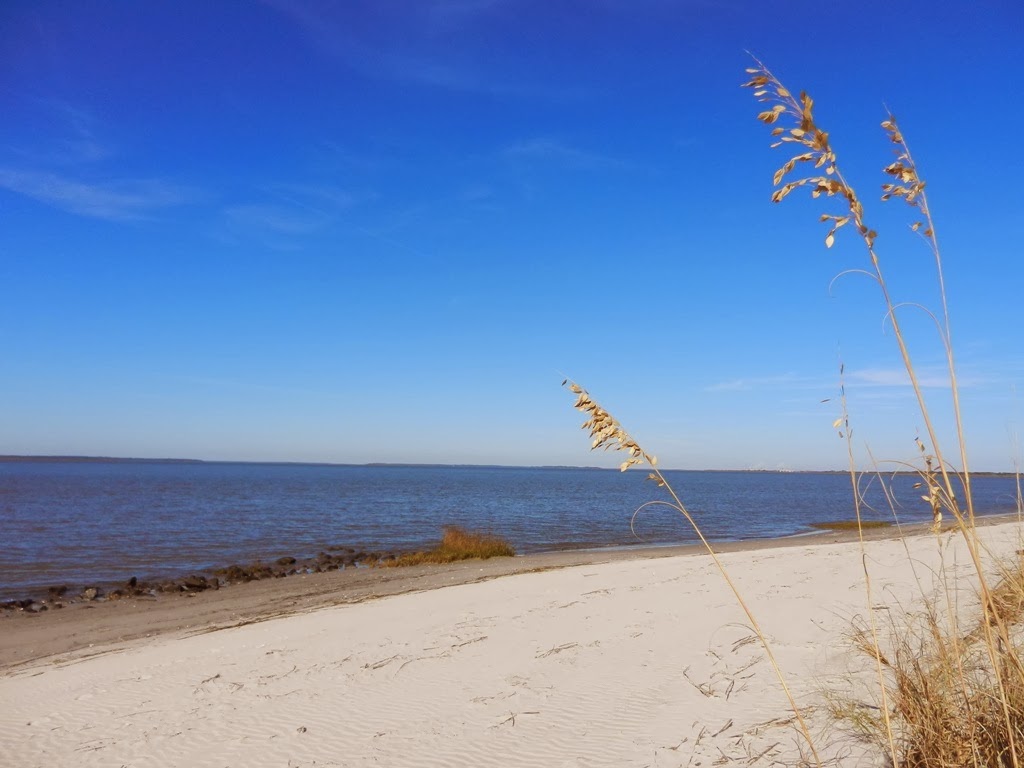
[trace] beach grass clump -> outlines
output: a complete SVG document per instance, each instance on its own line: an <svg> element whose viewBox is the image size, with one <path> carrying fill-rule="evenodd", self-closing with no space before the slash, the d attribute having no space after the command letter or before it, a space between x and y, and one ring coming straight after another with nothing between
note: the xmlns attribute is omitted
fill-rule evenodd
<svg viewBox="0 0 1024 768"><path fill-rule="evenodd" d="M813 99L806 92L791 92L756 58L745 83L764 106L757 119L770 127L774 146L793 149L793 155L774 173L772 201L778 203L801 188L834 208L819 215L828 228L823 245L831 249L840 230L854 231L866 248L866 265L841 272L865 274L878 288L888 324L915 399L916 415L923 427L914 459L898 462L898 472L915 471L921 499L932 516L931 530L941 563L928 590L920 579L916 562L907 547L908 568L917 576L918 591L911 603L884 602L889 593L876 594L863 531L884 524L863 519L864 502L854 455L851 424L840 367L841 416L832 425L846 443L855 520L821 527L856 530L861 546L866 620L854 626L853 645L871 660L872 670L855 695L836 687L823 693L835 723L871 742L890 768L1024 768L1024 560L999 561L982 540L976 523L942 257L925 185L897 120L890 112L881 124L896 158L883 168L882 200L901 200L913 210L909 229L919 236L931 258L940 306L934 312L915 302L896 302L890 290L879 248L879 233L869 225L865 204L842 171L828 133L816 121ZM821 766L822 739L813 737L796 704L764 633L698 525L653 460L626 431L578 385L570 383L594 447L627 453L622 470L646 463L653 469L649 477L668 493L671 500L647 502L676 510L693 526L745 613L784 690L809 753L807 762ZM933 320L945 359L952 429L941 435L913 360L900 318L907 310L923 311ZM968 569L944 557L951 535L960 538L969 555ZM875 467L895 516L894 494Z"/></svg>
<svg viewBox="0 0 1024 768"><path fill-rule="evenodd" d="M437 546L430 550L402 554L392 559L381 561L381 565L388 567L398 567L425 564L443 564L472 559L488 559L496 557L513 557L516 553L514 547L504 539L496 535L471 531L456 525L444 526L442 538Z"/></svg>
<svg viewBox="0 0 1024 768"><path fill-rule="evenodd" d="M1021 561L1006 567L991 591L999 612L998 621L1010 627L1009 643L988 644L989 631L982 611L976 611L973 622L960 621L944 595L921 600L914 611L896 613L882 643L865 625L855 626L852 645L881 666L885 674L873 703L845 695L828 696L832 718L849 732L874 745L883 755L894 751L898 768L945 768L955 766L982 766L989 768L1019 765L1019 748L1024 742L1024 676L1020 667L1022 640L1020 622L1024 605L1024 573ZM886 719L878 702L887 701Z"/></svg>

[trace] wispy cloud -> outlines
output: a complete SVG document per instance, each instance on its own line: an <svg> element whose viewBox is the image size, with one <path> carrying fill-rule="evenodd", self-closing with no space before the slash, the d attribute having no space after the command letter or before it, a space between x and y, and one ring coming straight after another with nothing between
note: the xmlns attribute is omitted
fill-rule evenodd
<svg viewBox="0 0 1024 768"><path fill-rule="evenodd" d="M311 3L304 0L262 0L265 4L281 13L299 28L313 47L323 55L340 60L365 75L457 90L486 90L490 88L472 68L456 65L443 50L430 52L423 50L433 48L423 39L424 25L411 18L408 9L402 12L403 27L408 33L401 41L392 43L371 28L360 28L352 23L352 13L346 13L344 6L335 7L320 3ZM448 19L453 14L444 14L440 4L427 4L410 7L419 11L418 17L429 16L432 11Z"/></svg>
<svg viewBox="0 0 1024 768"><path fill-rule="evenodd" d="M51 172L0 167L0 187L76 215L112 220L127 220L148 218L158 210L188 202L194 197L194 191L157 179L125 179L96 183L86 182Z"/></svg>
<svg viewBox="0 0 1024 768"><path fill-rule="evenodd" d="M229 238L233 240L246 240L257 239L274 248L292 250L300 246L301 238L325 229L337 221L340 213L355 203L355 197L345 190L329 184L298 182L280 182L263 185L259 200L240 202L225 206L222 211Z"/></svg>
<svg viewBox="0 0 1024 768"><path fill-rule="evenodd" d="M777 375L731 379L709 385L704 390L710 392L725 392L773 389L836 389L840 383L838 375L832 378L824 376L806 376L793 373L786 373ZM857 369L847 369L843 378L849 390L875 390L880 397L899 392L909 392L911 385L909 377L903 368L893 367L874 367ZM950 389L948 372L940 366L917 367L917 375L920 386L927 389ZM962 371L958 378L960 388L973 388L992 383L996 380L993 376L983 376L972 371Z"/></svg>
<svg viewBox="0 0 1024 768"><path fill-rule="evenodd" d="M519 77L495 70L493 49L481 42L483 29L496 30L501 18L494 12L509 4L508 0L424 0L413 3L371 3L372 12L354 13L348 3L331 4L298 0L261 0L264 4L281 14L299 29L312 48L323 56L340 62L367 77L448 90L478 93L567 98L581 95L568 90L556 90L544 83L524 83Z"/></svg>
<svg viewBox="0 0 1024 768"><path fill-rule="evenodd" d="M911 388L911 381L905 369L901 368L867 368L847 372L846 378L853 385L865 387ZM947 370L939 368L917 368L916 372L919 385L924 388L940 388L949 389L951 385ZM958 379L958 385L963 388L977 386L986 382L984 378L974 375L960 375Z"/></svg>
<svg viewBox="0 0 1024 768"><path fill-rule="evenodd" d="M558 165L562 167L578 170L591 170L632 169L636 167L633 163L611 156L585 150L548 138L537 138L527 141L519 142L506 147L501 151L505 157Z"/></svg>
<svg viewBox="0 0 1024 768"><path fill-rule="evenodd" d="M471 183L463 186L459 194L459 199L464 202L469 203L489 203L495 196L495 190L492 185L481 183Z"/></svg>
<svg viewBox="0 0 1024 768"><path fill-rule="evenodd" d="M101 121L88 109L64 100L29 96L23 99L31 108L31 113L38 123L30 133L30 142L5 147L5 154L12 158L16 158L19 165L66 167L97 163L115 155L115 148L101 137L102 130Z"/></svg>
<svg viewBox="0 0 1024 768"><path fill-rule="evenodd" d="M355 151L332 140L324 140L314 149L318 168L327 171L336 168L343 169L348 172L354 171L359 173L374 172L395 166L395 158Z"/></svg>
<svg viewBox="0 0 1024 768"><path fill-rule="evenodd" d="M270 204L247 204L229 206L224 209L224 215L230 227L241 234L250 234L271 233L285 235L304 235L312 233L324 227L329 221L329 217L313 212L300 211L293 207Z"/></svg>
<svg viewBox="0 0 1024 768"><path fill-rule="evenodd" d="M716 383L705 387L705 391L716 392L749 391L759 389L792 388L814 388L819 386L823 383L822 379L800 376L794 373L787 373L778 375L758 377L737 378Z"/></svg>
<svg viewBox="0 0 1024 768"><path fill-rule="evenodd" d="M355 202L355 196L345 189L329 184L303 183L274 183L266 186L267 192L277 197L283 202L313 212L329 215L349 207Z"/></svg>
<svg viewBox="0 0 1024 768"><path fill-rule="evenodd" d="M50 99L42 102L43 106L56 116L66 127L65 135L55 141L56 150L52 159L59 162L90 163L105 159L114 153L112 148L97 136L97 127L99 122L93 113L79 106L63 101Z"/></svg>

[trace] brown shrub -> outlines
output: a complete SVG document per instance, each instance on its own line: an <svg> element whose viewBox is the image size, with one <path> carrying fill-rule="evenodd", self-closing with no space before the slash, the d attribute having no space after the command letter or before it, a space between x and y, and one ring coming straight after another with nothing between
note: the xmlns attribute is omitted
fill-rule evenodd
<svg viewBox="0 0 1024 768"><path fill-rule="evenodd" d="M392 560L381 561L381 565L387 567L395 567L417 565L427 563L448 563L471 559L488 559L494 557L510 557L515 555L515 550L507 541L495 535L469 531L459 526L444 526L442 539L434 549L428 551L405 553Z"/></svg>

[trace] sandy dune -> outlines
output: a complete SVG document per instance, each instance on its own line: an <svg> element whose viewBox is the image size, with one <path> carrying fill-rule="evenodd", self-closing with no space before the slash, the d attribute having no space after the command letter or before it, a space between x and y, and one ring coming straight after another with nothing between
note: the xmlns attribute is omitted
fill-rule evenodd
<svg viewBox="0 0 1024 768"><path fill-rule="evenodd" d="M0 680L0 753L11 766L481 766L711 766L726 756L765 765L795 752L797 737L778 686L742 614L707 556L609 562L514 576L331 608L194 636L154 638L108 654L64 664L44 663L8 671ZM844 543L725 553L722 558L759 618L800 702L815 705L819 686L861 663L848 653L842 637L851 616L866 611L858 545ZM891 600L910 597L914 588L904 542L873 541L868 550L876 591ZM928 583L939 554L935 537L921 536L907 540L920 576ZM996 551L1011 552L1018 546L1018 528L1012 524L987 527L983 534ZM947 562L967 563L958 540L945 534Z"/></svg>

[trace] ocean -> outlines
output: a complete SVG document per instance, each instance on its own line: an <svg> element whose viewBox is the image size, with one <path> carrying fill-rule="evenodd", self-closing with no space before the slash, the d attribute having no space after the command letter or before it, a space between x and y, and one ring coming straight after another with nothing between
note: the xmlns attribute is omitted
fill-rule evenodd
<svg viewBox="0 0 1024 768"><path fill-rule="evenodd" d="M632 513L646 501L667 499L664 491L645 479L648 472L568 468L386 466L104 461L0 461L0 599L16 598L52 585L111 584L134 576L147 581L238 563L267 562L282 556L309 557L332 545L371 550L408 549L431 546L447 523L493 532L509 540L522 553L568 549L692 543L696 538L683 517L661 505L644 508L630 529ZM669 479L709 539L719 541L791 536L809 532L811 523L853 519L850 476L827 473L720 472L667 471ZM1011 476L979 476L974 479L975 506L979 513L1013 513L1016 509L1016 481ZM892 481L902 523L931 519L911 476L898 476ZM868 519L892 520L892 514L875 481L868 493Z"/></svg>

